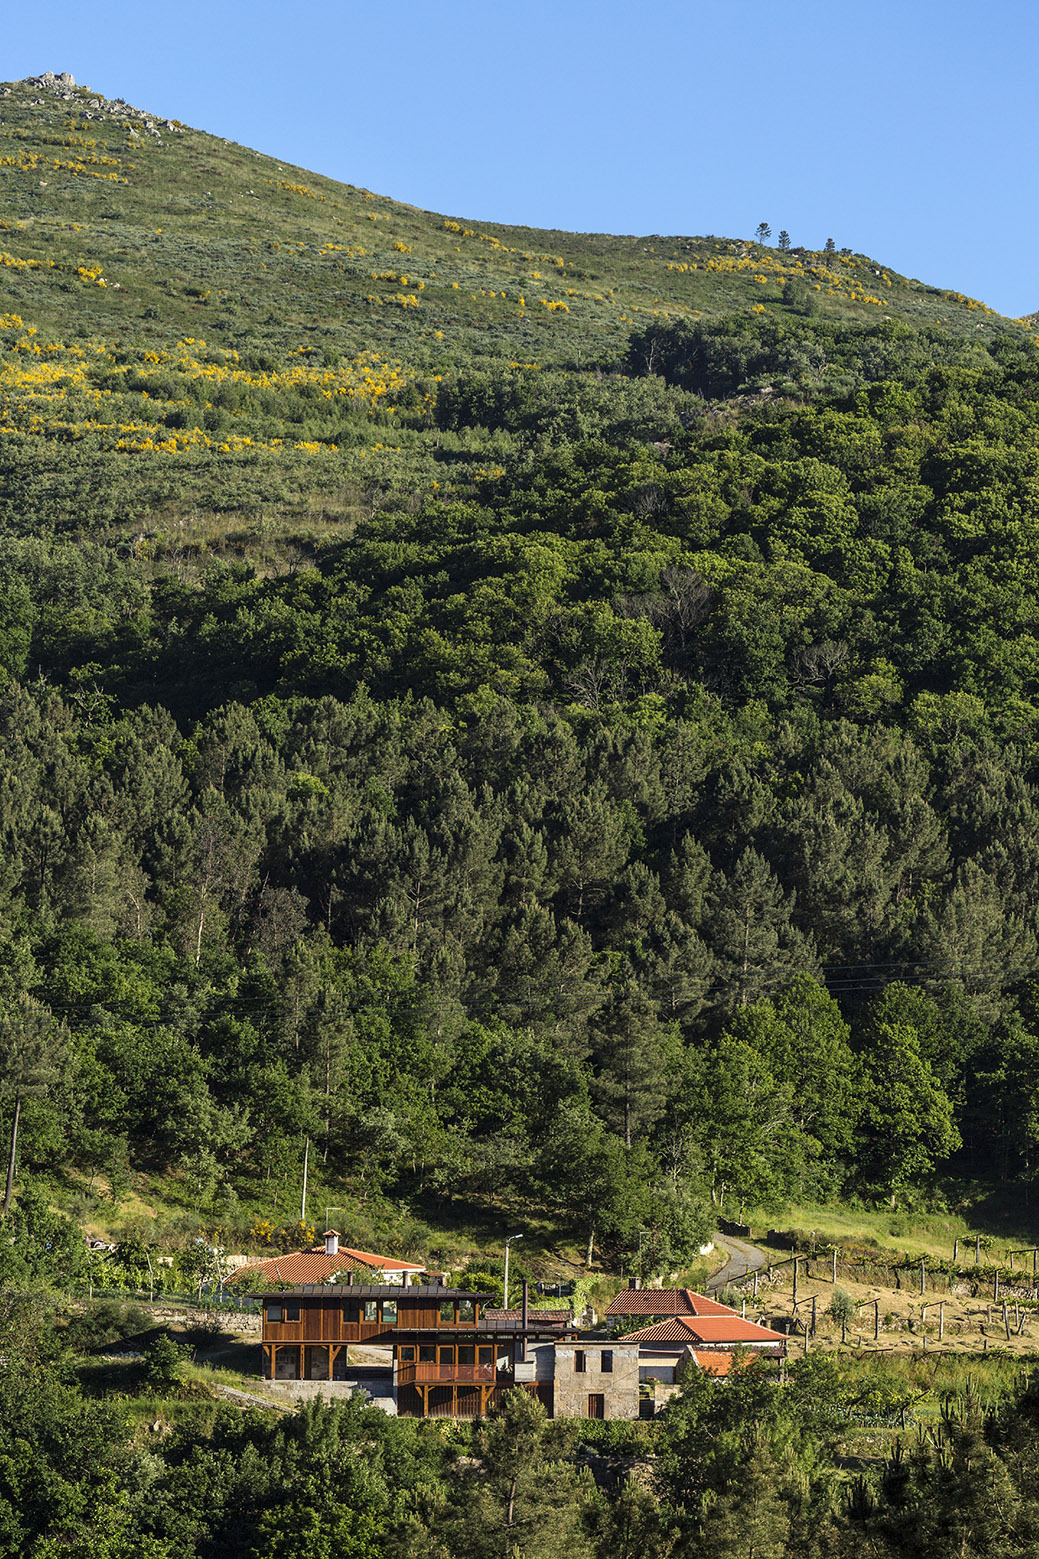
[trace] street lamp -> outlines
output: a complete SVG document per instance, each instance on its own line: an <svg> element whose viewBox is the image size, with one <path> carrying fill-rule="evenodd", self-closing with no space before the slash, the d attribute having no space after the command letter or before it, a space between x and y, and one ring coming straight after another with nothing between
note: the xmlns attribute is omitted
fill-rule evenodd
<svg viewBox="0 0 1039 1559"><path fill-rule="evenodd" d="M505 1244L504 1281L504 1308L508 1310L509 1286L509 1270L510 1248L512 1242L523 1239L523 1234L517 1234L506 1237Z"/></svg>

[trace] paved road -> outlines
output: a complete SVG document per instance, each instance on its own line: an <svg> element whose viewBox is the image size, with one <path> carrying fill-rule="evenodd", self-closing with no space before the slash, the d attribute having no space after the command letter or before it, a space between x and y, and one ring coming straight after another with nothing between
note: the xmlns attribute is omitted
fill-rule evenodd
<svg viewBox="0 0 1039 1559"><path fill-rule="evenodd" d="M715 1243L728 1253L729 1261L708 1281L708 1292L716 1292L728 1283L767 1266L769 1258L767 1254L745 1241L726 1235L715 1233Z"/></svg>

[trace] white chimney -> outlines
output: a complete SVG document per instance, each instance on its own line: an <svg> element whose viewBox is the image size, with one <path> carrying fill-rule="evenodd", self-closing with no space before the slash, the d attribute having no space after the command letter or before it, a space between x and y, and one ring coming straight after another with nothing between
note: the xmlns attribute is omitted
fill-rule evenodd
<svg viewBox="0 0 1039 1559"><path fill-rule="evenodd" d="M338 1254L339 1248L339 1236L337 1231L330 1230L324 1232L325 1250L325 1254L329 1256L334 1256Z"/></svg>

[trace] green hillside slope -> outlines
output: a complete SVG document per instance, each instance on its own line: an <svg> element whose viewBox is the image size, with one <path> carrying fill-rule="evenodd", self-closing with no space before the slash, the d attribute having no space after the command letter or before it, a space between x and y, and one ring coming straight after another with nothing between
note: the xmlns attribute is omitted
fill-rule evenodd
<svg viewBox="0 0 1039 1559"><path fill-rule="evenodd" d="M424 1242L464 1206L493 1229L520 1209L552 1239L662 1272L696 1253L714 1199L972 1199L1036 1179L1039 1022L1039 349L1032 331L848 257L766 252L731 243L484 232L347 189L60 85L10 87L2 107L9 200L0 324L0 1037L29 1034L29 1053L0 1045L0 1101L26 1086L19 1162L89 1211L138 1191L246 1235L254 1213L279 1225L298 1212L304 1143L314 1206L344 1206L359 1241Z"/></svg>
<svg viewBox="0 0 1039 1559"><path fill-rule="evenodd" d="M694 323L737 313L782 320L811 311L819 321L873 327L900 320L982 343L1017 327L974 301L909 280L860 255L771 249L733 239L604 236L501 227L435 215L331 180L57 81L4 86L0 137L4 221L0 227L1 424L15 446L6 466L14 524L143 535L154 551L236 546L260 560L287 534L308 545L364 514L387 492L436 486L465 492L513 447L508 437L488 438L478 417L467 433L434 427L432 412L441 383L470 368L617 372L633 330L679 321Z"/></svg>

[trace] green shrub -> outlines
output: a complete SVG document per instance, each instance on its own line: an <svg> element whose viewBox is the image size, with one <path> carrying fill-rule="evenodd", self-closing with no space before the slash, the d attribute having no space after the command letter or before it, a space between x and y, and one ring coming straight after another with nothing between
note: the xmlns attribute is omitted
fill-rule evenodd
<svg viewBox="0 0 1039 1559"><path fill-rule="evenodd" d="M190 1349L176 1342L169 1334L164 1332L155 1338L146 1350L144 1366L144 1378L149 1386L159 1391L169 1391L178 1383L180 1366L190 1355Z"/></svg>

